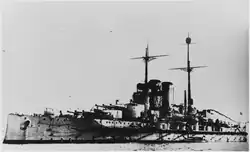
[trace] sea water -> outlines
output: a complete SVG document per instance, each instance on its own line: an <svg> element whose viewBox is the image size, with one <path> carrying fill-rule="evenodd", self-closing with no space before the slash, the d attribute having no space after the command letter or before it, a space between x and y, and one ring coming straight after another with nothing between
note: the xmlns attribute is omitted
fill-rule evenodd
<svg viewBox="0 0 250 152"><path fill-rule="evenodd" d="M249 146L248 142L212 142L208 143L184 143L154 144L129 143L123 144L36 144L14 145L2 144L3 151L25 151L29 150L34 151L167 151L180 151L178 150L185 151L247 151L249 150Z"/></svg>

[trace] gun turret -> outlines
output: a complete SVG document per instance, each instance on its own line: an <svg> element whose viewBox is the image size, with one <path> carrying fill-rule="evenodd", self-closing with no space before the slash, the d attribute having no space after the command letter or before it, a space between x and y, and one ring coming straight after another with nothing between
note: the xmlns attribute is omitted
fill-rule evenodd
<svg viewBox="0 0 250 152"><path fill-rule="evenodd" d="M73 111L69 111L67 110L68 113L73 113L74 114L74 117L79 117L77 116L82 115L83 116L85 112L84 113L84 109L82 112L80 111L75 110L74 113Z"/></svg>

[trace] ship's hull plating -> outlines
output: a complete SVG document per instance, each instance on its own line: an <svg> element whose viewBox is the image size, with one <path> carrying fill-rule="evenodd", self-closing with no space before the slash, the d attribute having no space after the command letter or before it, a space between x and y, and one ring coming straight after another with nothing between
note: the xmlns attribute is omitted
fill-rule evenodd
<svg viewBox="0 0 250 152"><path fill-rule="evenodd" d="M4 143L14 144L37 143L98 143L103 143L134 142L152 142L156 143L167 142L215 142L219 141L224 142L247 142L247 132L218 132L196 131L189 132L185 131L175 130L169 130L163 131L151 129L143 128L145 129L127 128L107 128L102 126L93 119L80 118L58 117L52 119L48 117L38 116L18 115L10 114L8 117L6 132Z"/></svg>

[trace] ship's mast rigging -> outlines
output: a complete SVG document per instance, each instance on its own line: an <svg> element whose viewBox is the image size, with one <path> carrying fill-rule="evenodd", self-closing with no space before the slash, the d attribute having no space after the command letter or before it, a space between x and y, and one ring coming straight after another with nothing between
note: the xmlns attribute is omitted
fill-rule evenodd
<svg viewBox="0 0 250 152"><path fill-rule="evenodd" d="M187 50L187 67L181 68L173 68L169 70L182 70L188 73L188 88L187 92L188 96L188 106L194 105L193 104L193 100L191 96L191 71L192 73L193 69L198 68L208 67L206 66L199 66L191 67L190 65L189 50L189 45L193 43L191 43L191 37L190 39L189 34L188 32L188 37L186 38Z"/></svg>
<svg viewBox="0 0 250 152"><path fill-rule="evenodd" d="M146 51L145 52L145 56L132 58L130 59L142 59L145 63L145 80L144 81L146 85L148 81L148 63L153 60L159 58L157 57L162 57L167 56L169 55L161 55L149 56L149 48L147 43Z"/></svg>

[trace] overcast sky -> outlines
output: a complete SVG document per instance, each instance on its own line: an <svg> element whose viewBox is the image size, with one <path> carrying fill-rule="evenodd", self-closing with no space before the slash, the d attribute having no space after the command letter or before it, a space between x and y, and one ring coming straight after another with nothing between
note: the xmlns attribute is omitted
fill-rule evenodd
<svg viewBox="0 0 250 152"><path fill-rule="evenodd" d="M144 55L146 46L148 41L150 55L167 54L171 56L151 61L149 67L149 79L159 79L163 81L170 81L174 83L175 91L175 103L183 103L184 91L187 87L187 73L182 71L172 71L167 69L186 66L186 50L185 39L189 31L194 44L190 48L191 66L207 65L207 68L197 69L191 74L192 88L192 96L194 100L194 105L199 109L210 108L215 109L235 119L239 119L239 113L243 111L243 120L248 119L248 27L248 0L194 0L183 2L119 2L95 2L91 3L83 2L9 2L5 4L2 19L2 48L6 52L2 52L3 88L3 116L5 121L8 113L13 112L27 113L42 112L44 107L48 107L65 110L72 109L89 109L95 104L115 103L116 98L123 102L128 102L136 88L136 83L144 81L144 63L139 60L130 60L130 58Z"/></svg>

